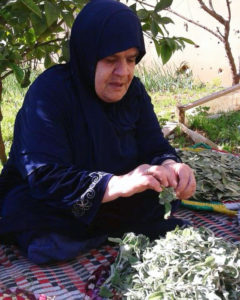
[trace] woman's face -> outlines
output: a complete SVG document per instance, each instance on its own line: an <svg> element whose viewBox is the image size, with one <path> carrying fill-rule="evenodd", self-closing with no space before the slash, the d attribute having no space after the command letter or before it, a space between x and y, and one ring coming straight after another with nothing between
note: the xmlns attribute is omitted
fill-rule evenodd
<svg viewBox="0 0 240 300"><path fill-rule="evenodd" d="M99 98L105 102L111 103L121 100L126 93L129 87L134 75L135 63L138 52L137 48L130 48L130 49L120 52L114 54L110 56L104 58L98 61L96 68L95 77L95 91Z"/></svg>

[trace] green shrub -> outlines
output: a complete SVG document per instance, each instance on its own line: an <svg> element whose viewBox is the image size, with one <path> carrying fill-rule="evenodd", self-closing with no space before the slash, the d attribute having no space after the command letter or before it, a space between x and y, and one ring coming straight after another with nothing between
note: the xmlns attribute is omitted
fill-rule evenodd
<svg viewBox="0 0 240 300"><path fill-rule="evenodd" d="M163 67L161 63L154 62L151 66L147 68L142 64L138 65L135 73L141 80L149 92L175 92L181 89L196 89L205 85L201 82L197 83L194 81L192 71L187 67L188 72L182 71L183 72L178 71L182 68L181 64L179 68L175 67Z"/></svg>

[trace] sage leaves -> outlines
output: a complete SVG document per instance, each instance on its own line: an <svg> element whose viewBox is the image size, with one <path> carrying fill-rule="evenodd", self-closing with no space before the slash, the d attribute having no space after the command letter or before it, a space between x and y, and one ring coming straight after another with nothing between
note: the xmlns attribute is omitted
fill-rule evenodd
<svg viewBox="0 0 240 300"><path fill-rule="evenodd" d="M240 247L215 237L211 231L203 228L196 229L192 228L187 228L183 230L179 229L167 233L166 237L150 242L148 238L143 235L136 235L132 233L127 234L121 239L111 239L119 244L120 248L118 256L111 268L111 275L104 285L104 291L113 289L119 293L120 299L139 300L146 299L150 300L157 299L196 299L200 300L207 299L240 299Z"/></svg>
<svg viewBox="0 0 240 300"><path fill-rule="evenodd" d="M235 201L240 200L240 157L229 154L225 154L209 150L197 151L199 152L191 151L180 151L179 149L179 154L182 160L187 164L195 171L195 175L197 184L196 192L192 199L203 201L218 201L222 202L227 201Z"/></svg>

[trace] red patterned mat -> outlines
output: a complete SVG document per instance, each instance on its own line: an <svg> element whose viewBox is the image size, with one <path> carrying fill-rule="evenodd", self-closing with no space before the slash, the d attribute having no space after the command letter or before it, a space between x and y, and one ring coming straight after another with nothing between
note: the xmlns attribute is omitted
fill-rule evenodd
<svg viewBox="0 0 240 300"><path fill-rule="evenodd" d="M238 220L236 216L233 217L228 215L215 212L198 211L186 209L181 207L174 215L179 218L187 220L195 227L204 227L209 229L213 231L216 237L219 237L224 239L235 244L240 244L240 227L238 223Z"/></svg>
<svg viewBox="0 0 240 300"><path fill-rule="evenodd" d="M95 295L91 288L94 282L98 282L98 275L102 276L102 272L104 268L107 270L110 264L115 258L117 254L117 247L105 246L100 249L95 249L70 261L42 266L35 265L21 255L16 247L1 245L0 248L0 299L9 300L15 299L18 300L28 299L33 300L64 300L68 299L73 300L83 300L102 299L91 295ZM240 227L237 222L237 218L218 213L202 211L192 211L181 207L175 214L175 216L190 221L196 227L203 226L212 230L218 238L220 237L233 243L240 243Z"/></svg>
<svg viewBox="0 0 240 300"><path fill-rule="evenodd" d="M85 295L85 286L86 282L93 272L100 266L113 260L117 254L117 248L113 248L109 246L105 246L99 250L95 249L70 261L42 266L36 265L21 255L16 247L1 245L0 248L0 299L35 299L43 300L52 299L56 300L65 299L84 299ZM34 295L34 297L30 298L30 294Z"/></svg>

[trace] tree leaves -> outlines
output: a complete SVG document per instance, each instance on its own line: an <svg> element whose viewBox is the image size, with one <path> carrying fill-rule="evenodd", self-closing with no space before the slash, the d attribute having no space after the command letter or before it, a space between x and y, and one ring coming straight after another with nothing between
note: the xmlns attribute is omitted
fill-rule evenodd
<svg viewBox="0 0 240 300"><path fill-rule="evenodd" d="M168 17L162 17L160 20L161 24L167 24L171 23L174 24L173 20Z"/></svg>
<svg viewBox="0 0 240 300"><path fill-rule="evenodd" d="M46 69L52 66L53 64L51 57L48 52L47 52L45 56L44 62L44 66Z"/></svg>
<svg viewBox="0 0 240 300"><path fill-rule="evenodd" d="M34 60L34 64L44 58L45 62L45 66L50 66L54 63L65 61L66 54L63 56L59 51L64 40L68 40L68 33L66 32L60 35L59 32L63 32L63 27L60 25L65 23L70 28L74 20L73 13L82 7L88 0L73 0L69 1L49 0L12 0L10 1L5 1L0 12L0 41L0 54L2 58L0 61L0 79L9 73L10 68L18 78L18 82L24 81L24 86L28 82L27 78L22 70ZM52 61L51 57L54 57L54 62ZM24 75L26 80L22 79ZM47 48L47 45L52 46ZM58 55L53 56L54 53ZM51 47L55 45L56 47Z"/></svg>
<svg viewBox="0 0 240 300"><path fill-rule="evenodd" d="M21 83L21 87L24 88L28 87L31 82L30 79L30 77L31 71L29 67L24 73L24 77Z"/></svg>
<svg viewBox="0 0 240 300"><path fill-rule="evenodd" d="M48 1L46 1L45 4L45 13L48 27L49 26L50 26L56 21L57 21L58 18L60 13L59 8L54 4Z"/></svg>
<svg viewBox="0 0 240 300"><path fill-rule="evenodd" d="M69 45L69 41L64 41L62 44L62 53L63 59L67 62L69 61L70 57Z"/></svg>
<svg viewBox="0 0 240 300"><path fill-rule="evenodd" d="M105 298L109 298L113 296L113 293L110 292L109 289L108 289L104 286L102 286L100 290L100 296Z"/></svg>
<svg viewBox="0 0 240 300"><path fill-rule="evenodd" d="M30 45L35 43L36 42L36 38L35 33L33 28L30 28L30 29L26 31L26 35L25 36L27 45L28 44L30 44Z"/></svg>
<svg viewBox="0 0 240 300"><path fill-rule="evenodd" d="M73 24L74 20L73 14L70 12L62 12L62 15L63 19L69 28L71 28L72 24Z"/></svg>
<svg viewBox="0 0 240 300"><path fill-rule="evenodd" d="M44 18L40 18L40 17L33 13L31 13L30 16L31 21L35 32L37 36L39 36L46 31L48 27L47 24L45 16Z"/></svg>
<svg viewBox="0 0 240 300"><path fill-rule="evenodd" d="M157 12L158 12L171 6L173 1L174 0L162 0L158 3L157 4L154 10Z"/></svg>
<svg viewBox="0 0 240 300"><path fill-rule="evenodd" d="M33 0L21 0L21 2L25 5L35 14L39 17L40 17L41 19L42 15L40 8L37 6Z"/></svg>
<svg viewBox="0 0 240 300"><path fill-rule="evenodd" d="M185 42L190 44L195 45L195 44L192 40L182 37L181 36L181 40Z"/></svg>
<svg viewBox="0 0 240 300"><path fill-rule="evenodd" d="M151 31L154 38L156 37L160 29L157 22L154 20L152 20L151 25Z"/></svg>
<svg viewBox="0 0 240 300"><path fill-rule="evenodd" d="M162 60L163 64L167 63L171 56L173 51L172 49L166 41L163 41L161 45L160 46L160 53Z"/></svg>
<svg viewBox="0 0 240 300"><path fill-rule="evenodd" d="M24 71L16 64L12 63L11 65L10 63L10 67L13 71L17 80L20 84L23 82L24 78Z"/></svg>
<svg viewBox="0 0 240 300"><path fill-rule="evenodd" d="M147 4L145 7L143 2L139 10L137 10L137 6L134 4L130 6L137 14L142 24L142 28L145 34L154 41L155 48L157 52L158 56L160 56L164 65L167 63L175 51L184 49L186 43L195 44L191 40L186 38L180 37L170 37L169 32L165 26L169 24L174 24L173 20L166 16L161 16L162 11L168 8L172 5L173 0L162 0L158 2L153 10L149 10Z"/></svg>
<svg viewBox="0 0 240 300"><path fill-rule="evenodd" d="M140 20L142 20L142 21L147 19L149 16L149 12L145 9L141 9L137 11L137 14Z"/></svg>

